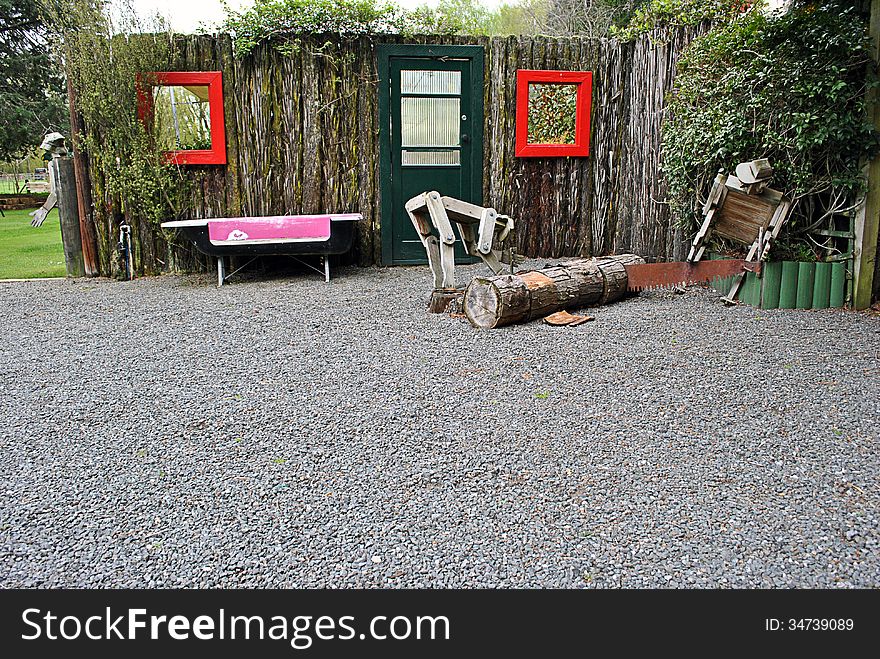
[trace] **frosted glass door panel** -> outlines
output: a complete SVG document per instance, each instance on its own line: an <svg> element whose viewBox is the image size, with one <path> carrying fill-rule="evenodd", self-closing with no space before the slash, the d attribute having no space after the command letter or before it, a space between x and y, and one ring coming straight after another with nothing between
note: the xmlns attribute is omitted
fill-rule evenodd
<svg viewBox="0 0 880 659"><path fill-rule="evenodd" d="M460 165L460 152L456 150L411 151L404 149L402 152L402 165L406 166L425 165Z"/></svg>
<svg viewBox="0 0 880 659"><path fill-rule="evenodd" d="M459 95L461 91L461 71L411 70L401 70L401 94L434 95Z"/></svg>
<svg viewBox="0 0 880 659"><path fill-rule="evenodd" d="M460 146L460 98L450 98L402 97L401 102L401 134L403 147L441 147Z"/></svg>

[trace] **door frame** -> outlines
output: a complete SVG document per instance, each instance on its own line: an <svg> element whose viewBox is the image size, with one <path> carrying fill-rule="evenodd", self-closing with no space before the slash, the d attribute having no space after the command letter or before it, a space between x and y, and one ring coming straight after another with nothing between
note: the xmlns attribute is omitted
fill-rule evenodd
<svg viewBox="0 0 880 659"><path fill-rule="evenodd" d="M475 203L482 204L483 194L483 135L485 127L484 106L484 47L480 45L391 44L377 44L379 148L380 166L380 225L382 265L393 265L393 235L392 231L393 211L391 206L392 188L391 106L390 61L392 57L423 58L443 58L466 59L470 62L471 96L474 116L480 116L478 130L475 121L472 127L472 147L471 198ZM419 263L426 263L427 258Z"/></svg>

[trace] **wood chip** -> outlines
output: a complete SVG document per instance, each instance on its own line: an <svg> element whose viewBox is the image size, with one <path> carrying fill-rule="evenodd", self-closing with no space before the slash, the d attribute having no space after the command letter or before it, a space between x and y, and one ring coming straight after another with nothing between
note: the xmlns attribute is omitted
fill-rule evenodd
<svg viewBox="0 0 880 659"><path fill-rule="evenodd" d="M547 324L555 326L574 326L582 324L586 322L594 320L594 317L572 314L566 311L561 311L548 315L542 320Z"/></svg>

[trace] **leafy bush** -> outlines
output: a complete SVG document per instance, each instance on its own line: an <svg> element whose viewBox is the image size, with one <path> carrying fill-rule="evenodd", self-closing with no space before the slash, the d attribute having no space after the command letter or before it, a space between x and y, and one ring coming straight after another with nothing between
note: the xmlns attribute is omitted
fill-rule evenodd
<svg viewBox="0 0 880 659"><path fill-rule="evenodd" d="M0 0L0 160L4 161L25 156L41 142L44 133L64 127L66 121L63 77L52 67L46 41L49 29L40 12L40 5L32 0Z"/></svg>
<svg viewBox="0 0 880 659"><path fill-rule="evenodd" d="M259 44L280 35L293 34L332 33L350 36L397 33L403 30L407 23L406 14L393 3L379 0L257 0L253 7L239 13L226 6L227 17L222 28L234 35L237 55L244 56Z"/></svg>
<svg viewBox="0 0 880 659"><path fill-rule="evenodd" d="M684 226L697 221L697 209L719 169L732 170L738 162L768 157L775 168L773 187L782 190L795 201L788 227L790 236L807 233L829 221L833 214L852 206L864 185L861 167L863 159L871 155L877 141L866 114L867 73L871 57L864 18L844 3L827 2L819 6L799 6L785 14L768 15L754 11L717 28L692 43L679 61L677 78L669 100L662 134L663 164L672 210Z"/></svg>
<svg viewBox="0 0 880 659"><path fill-rule="evenodd" d="M629 40L652 31L659 27L680 27L698 25L706 21L719 22L727 22L734 19L745 11L763 4L763 0L649 0L645 5L635 10L627 24L621 28L611 27L612 35L622 39Z"/></svg>
<svg viewBox="0 0 880 659"><path fill-rule="evenodd" d="M451 35L455 34L482 35L494 33L495 24L498 19L498 11L494 12L486 7L477 0L440 0L435 8L424 5L413 10L408 15L404 27L406 31L414 33Z"/></svg>

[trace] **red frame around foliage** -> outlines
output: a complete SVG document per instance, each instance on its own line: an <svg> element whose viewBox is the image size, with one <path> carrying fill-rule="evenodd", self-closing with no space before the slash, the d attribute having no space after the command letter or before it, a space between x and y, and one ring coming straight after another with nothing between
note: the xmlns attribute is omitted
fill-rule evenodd
<svg viewBox="0 0 880 659"><path fill-rule="evenodd" d="M516 120L516 139L515 156L520 157L540 157L589 156L590 120L592 92L592 72L582 72L547 70L517 70ZM577 84L576 99L575 144L528 144L528 104L530 83L555 84Z"/></svg>
<svg viewBox="0 0 880 659"><path fill-rule="evenodd" d="M222 81L222 71L208 71L206 72L154 72L139 74L137 78L138 114L141 121L148 126L153 113L153 103L152 86L207 86L210 117L211 150L181 150L164 152L170 163L181 165L201 165L212 164L225 165L227 161Z"/></svg>

